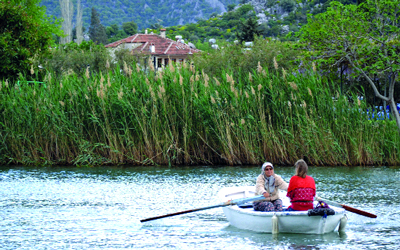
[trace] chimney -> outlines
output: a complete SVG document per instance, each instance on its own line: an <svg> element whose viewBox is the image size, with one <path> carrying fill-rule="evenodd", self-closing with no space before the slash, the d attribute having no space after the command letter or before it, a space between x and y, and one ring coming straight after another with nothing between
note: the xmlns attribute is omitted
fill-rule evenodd
<svg viewBox="0 0 400 250"><path fill-rule="evenodd" d="M164 29L160 29L160 34L162 38L166 38L166 29L162 28Z"/></svg>
<svg viewBox="0 0 400 250"><path fill-rule="evenodd" d="M151 44L149 48L150 53L155 53L155 45L153 44Z"/></svg>
<svg viewBox="0 0 400 250"><path fill-rule="evenodd" d="M146 28L145 30L145 34L148 34L148 32Z"/></svg>

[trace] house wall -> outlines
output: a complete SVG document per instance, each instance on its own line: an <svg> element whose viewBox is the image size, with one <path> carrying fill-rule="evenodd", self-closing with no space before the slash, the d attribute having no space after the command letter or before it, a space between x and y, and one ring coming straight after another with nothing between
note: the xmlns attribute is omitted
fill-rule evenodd
<svg viewBox="0 0 400 250"><path fill-rule="evenodd" d="M141 43L123 43L114 48L110 47L108 48L107 49L113 60L115 59L115 53L117 50L124 49L132 50L142 45Z"/></svg>
<svg viewBox="0 0 400 250"><path fill-rule="evenodd" d="M185 60L187 60L185 56L153 56L152 59L155 69L160 70L161 70L168 65L171 61L177 63L182 63L187 61Z"/></svg>
<svg viewBox="0 0 400 250"><path fill-rule="evenodd" d="M119 46L123 45L123 48L126 49L132 50L142 45L142 43L125 43L123 44L122 44Z"/></svg>

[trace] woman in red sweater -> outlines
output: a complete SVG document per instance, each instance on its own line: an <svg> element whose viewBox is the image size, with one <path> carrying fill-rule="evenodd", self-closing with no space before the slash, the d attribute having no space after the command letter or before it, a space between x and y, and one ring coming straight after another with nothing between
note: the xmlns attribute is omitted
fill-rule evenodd
<svg viewBox="0 0 400 250"><path fill-rule="evenodd" d="M288 209L288 211L305 211L313 208L313 201L316 194L315 182L313 178L307 175L308 167L307 163L303 160L298 160L295 164L296 174L290 180L286 196L290 198L291 204Z"/></svg>

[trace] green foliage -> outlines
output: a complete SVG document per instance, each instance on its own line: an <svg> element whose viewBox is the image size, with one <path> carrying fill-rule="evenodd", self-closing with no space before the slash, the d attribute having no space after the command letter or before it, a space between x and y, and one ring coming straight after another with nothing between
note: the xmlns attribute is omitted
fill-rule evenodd
<svg viewBox="0 0 400 250"><path fill-rule="evenodd" d="M136 23L132 21L131 22L127 22L122 24L122 28L125 33L129 36L136 34L137 32L138 27Z"/></svg>
<svg viewBox="0 0 400 250"><path fill-rule="evenodd" d="M138 62L143 61L144 56L140 55L136 55L132 53L133 52L127 49L119 49L115 51L115 57L114 62L115 60L116 65L134 65Z"/></svg>
<svg viewBox="0 0 400 250"><path fill-rule="evenodd" d="M235 9L231 6L228 11L220 15L213 14L208 20L203 19L197 20L197 23L191 23L184 25L172 26L166 27L167 31L167 36L172 39L177 35L181 35L184 39L196 44L197 40L204 42L211 38L230 41L237 39L237 35L248 33L253 33L245 27L250 18L256 25L258 20L255 14L254 7L250 4L244 4ZM282 18L278 15L273 13L265 13L269 20L267 23L262 23L254 32L265 37L273 37L281 39L282 41L295 40L286 36L288 31L293 32L298 32L301 26L307 22L307 15L311 10L314 13L320 13L324 8L329 0L325 2L323 0L316 2L303 1L301 5L293 0L286 0L282 1L267 1L266 6L270 8L284 8L289 11L288 15ZM157 20L150 25L151 31L157 33L166 21L161 20ZM243 40L252 41L251 34ZM348 4L352 4L352 1L344 0L340 0ZM110 42L115 40L110 38Z"/></svg>
<svg viewBox="0 0 400 250"><path fill-rule="evenodd" d="M400 68L400 43L398 39L400 35L400 29L399 25L400 17L400 0L387 0L381 1L367 0L359 5L345 5L333 1L327 11L315 16L309 16L308 24L302 28L298 35L301 39L301 43L306 50L306 56L315 60L330 71L335 71L343 65L348 65L352 73L350 77L360 77L366 81L359 84L366 91L368 100L374 100L376 96L391 105L392 112L397 122L400 133L400 118L396 110L395 103L399 101L398 95L394 95L394 91L397 80L394 76L398 75ZM390 90L386 95L386 87Z"/></svg>
<svg viewBox="0 0 400 250"><path fill-rule="evenodd" d="M136 34L138 32L137 27L138 27L136 23L132 21L131 22L127 22L122 24L122 27L120 27L116 24L112 24L112 25L106 28L106 32L108 39L107 43L111 43L125 38L132 35Z"/></svg>
<svg viewBox="0 0 400 250"><path fill-rule="evenodd" d="M294 7L295 9L296 2L293 0L281 0L280 3L280 5L284 11L289 12L293 11Z"/></svg>
<svg viewBox="0 0 400 250"><path fill-rule="evenodd" d="M128 34L116 24L114 24L109 27L106 28L106 32L108 39L108 43L111 43L125 38L128 37Z"/></svg>
<svg viewBox="0 0 400 250"><path fill-rule="evenodd" d="M113 37L117 35L119 31L119 28L117 24L112 24L111 26L107 27L106 28L106 33L108 37L109 38Z"/></svg>
<svg viewBox="0 0 400 250"><path fill-rule="evenodd" d="M108 42L108 40L105 27L101 24L99 15L95 8L92 8L91 23L89 29L89 35L90 39L96 43L101 44L107 44Z"/></svg>
<svg viewBox="0 0 400 250"><path fill-rule="evenodd" d="M301 42L308 45L315 52L307 55L313 58L317 58L320 64L327 67L334 66L338 67L341 62L348 64L354 64L358 70L354 71L356 75L364 72L374 78L373 75L385 72L394 72L398 70L400 65L400 59L398 55L400 46L398 40L392 38L400 35L400 30L397 24L399 17L395 14L400 12L398 8L399 1L385 1L384 6L375 6L372 1L368 1L363 5L358 6L354 5L343 5L339 3L331 3L331 7L327 11L316 16L310 16L307 25L303 27L298 34L301 38ZM380 16L386 19L378 18Z"/></svg>
<svg viewBox="0 0 400 250"><path fill-rule="evenodd" d="M227 7L227 11L233 11L236 6L235 4L229 4Z"/></svg>
<svg viewBox="0 0 400 250"><path fill-rule="evenodd" d="M284 41L291 40L295 40L295 39L287 37L287 32L298 32L301 26L307 23L307 14L316 14L325 12L330 3L334 0L301 1L293 0L267 0L265 6L273 11L263 13L270 18L268 22L262 24L261 29L261 35L271 37L276 37ZM357 2L354 0L337 0L346 5L350 4L354 4ZM287 15L280 15L280 9L287 13Z"/></svg>
<svg viewBox="0 0 400 250"><path fill-rule="evenodd" d="M241 24L240 19L247 20L251 17L254 22L256 19L253 7L247 4L241 6L233 11L226 12L219 16L205 20L204 19L200 20L196 23L191 23L186 25L172 26L166 28L167 32L167 36L172 39L175 39L175 36L180 35L185 39L193 43L197 43L197 40L204 42L211 38L232 41L236 39L236 31ZM158 32L159 28L162 27L161 25L156 27L152 27L152 32Z"/></svg>
<svg viewBox="0 0 400 250"><path fill-rule="evenodd" d="M239 27L236 35L239 41L242 42L254 41L255 37L260 35L261 31L260 33L259 25L256 20L251 17L245 21L242 21Z"/></svg>
<svg viewBox="0 0 400 250"><path fill-rule="evenodd" d="M190 23L197 24L204 28L202 30L198 29L194 32L189 30L189 34L173 34L176 35L184 35L186 40L192 35L196 35L202 41L209 38L218 38L228 40L232 40L236 39L235 34L241 18L245 20L251 16L255 19L255 13L250 1L239 1L243 4L234 9L235 5L240 2L237 0L220 0L228 11L221 15L222 10L211 8L209 1L200 1L197 8L193 9L194 5L184 1L169 0L161 2L153 0L147 1L142 0L134 1L121 0L110 3L104 0L92 1L86 0L82 0L82 5L87 7L83 11L83 18L84 26L89 27L92 7L96 8L101 18L101 23L106 26L110 26L114 24L120 26L124 23L133 21L137 24L139 30L143 30L147 28L158 30L163 27L174 27L179 24L189 25ZM269 19L269 22L263 25L262 35L278 37L282 40L286 40L286 32L289 26L289 31L296 32L301 26L307 22L307 13L317 14L325 11L332 0L305 1L285 0L280 1L274 0L265 0L265 8L271 8L270 13L265 13L269 18L274 17L277 19ZM60 16L58 0L42 0L41 4L46 6L49 14ZM273 10L283 10L290 11L287 16L280 16ZM338 0L344 4L355 4L358 0ZM116 36L108 37L110 42L116 41L122 33ZM230 28L231 32L226 31ZM281 23L276 22L278 19ZM171 10L171 5L174 6Z"/></svg>
<svg viewBox="0 0 400 250"><path fill-rule="evenodd" d="M231 71L235 80L242 82L246 82L248 78L248 74L256 70L260 65L269 72L281 71L283 68L289 71L297 67L298 63L296 61L301 51L291 49L290 43L270 40L258 37L255 40L251 50L244 50L243 45L234 45L231 43L219 43L221 50L210 50L205 53L195 54L192 62L209 75L218 78L224 75L224 72ZM274 59L278 63L274 66Z"/></svg>
<svg viewBox="0 0 400 250"><path fill-rule="evenodd" d="M52 77L59 79L64 75L70 74L75 73L73 74L83 75L88 67L90 68L90 72L97 74L106 71L106 68L111 66L107 66L111 60L107 50L102 44L98 45L91 41L87 42L84 41L79 45L73 42L63 45L59 45L55 48L52 49L50 55L43 56L39 59L39 63L44 66L47 72L52 72Z"/></svg>
<svg viewBox="0 0 400 250"><path fill-rule="evenodd" d="M61 34L60 25L59 21L50 18L46 16L44 8L38 6L38 0L30 1L4 1L0 2L0 73L0 79L16 79L19 73L28 76L28 72L32 65L32 59L40 54L44 54L48 52L49 48L53 43L52 34Z"/></svg>

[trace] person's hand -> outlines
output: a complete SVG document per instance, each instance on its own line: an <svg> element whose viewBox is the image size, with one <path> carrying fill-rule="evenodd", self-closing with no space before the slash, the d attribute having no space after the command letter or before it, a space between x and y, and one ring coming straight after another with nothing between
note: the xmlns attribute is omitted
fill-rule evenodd
<svg viewBox="0 0 400 250"><path fill-rule="evenodd" d="M264 192L263 195L266 199L267 198L269 197L269 193L268 192Z"/></svg>

